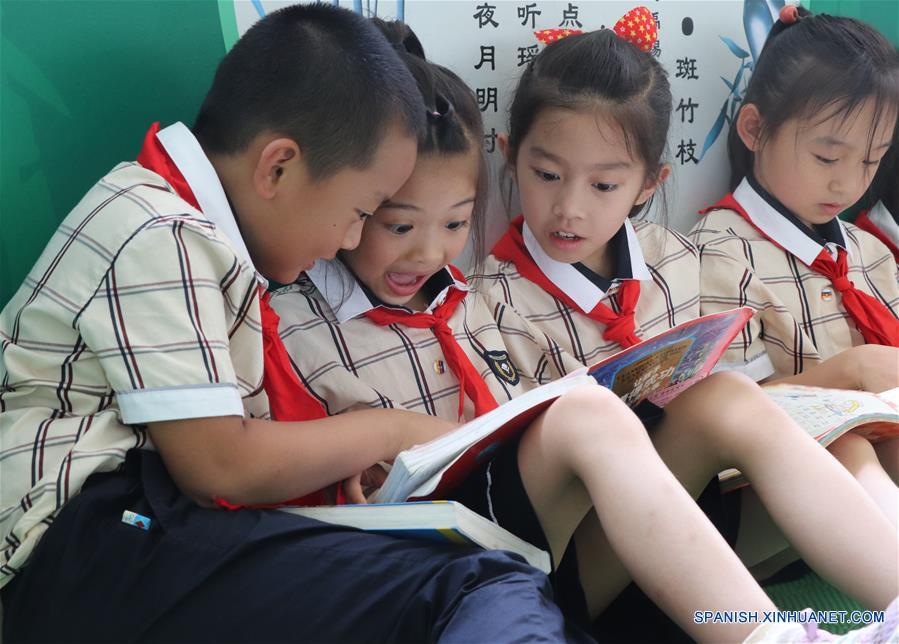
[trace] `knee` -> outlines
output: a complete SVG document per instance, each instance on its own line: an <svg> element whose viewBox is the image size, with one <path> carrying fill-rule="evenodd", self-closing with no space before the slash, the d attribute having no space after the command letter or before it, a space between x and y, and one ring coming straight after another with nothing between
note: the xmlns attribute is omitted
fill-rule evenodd
<svg viewBox="0 0 899 644"><path fill-rule="evenodd" d="M704 403L704 407L717 415L724 413L734 417L743 417L749 411L757 410L760 405L764 406L772 403L755 381L741 373L730 371L725 371L710 375L689 389L685 393L701 397Z"/></svg>
<svg viewBox="0 0 899 644"><path fill-rule="evenodd" d="M767 425L760 420L777 407L753 380L742 374L730 370L710 375L681 394L666 408L666 413L679 416L680 424L689 427L691 431L703 432L711 443L716 443L724 439L731 442L751 434L758 437L759 432L765 432Z"/></svg>
<svg viewBox="0 0 899 644"><path fill-rule="evenodd" d="M613 393L604 387L585 385L571 390L561 397L551 406L544 423L543 432L558 438L560 442L575 448L595 442L607 445L611 442L632 440L637 437L648 440L645 429L634 413Z"/></svg>
<svg viewBox="0 0 899 644"><path fill-rule="evenodd" d="M521 555L499 550L485 550L472 552L455 557L443 567L438 576L445 588L463 589L496 584L506 585L512 583L520 587L524 586L532 588L535 593L551 596L552 590L547 576L541 570L527 563Z"/></svg>

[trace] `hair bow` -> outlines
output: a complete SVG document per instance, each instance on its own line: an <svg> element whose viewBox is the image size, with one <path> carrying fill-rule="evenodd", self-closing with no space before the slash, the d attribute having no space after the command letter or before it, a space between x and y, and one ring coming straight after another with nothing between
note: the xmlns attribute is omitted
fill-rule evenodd
<svg viewBox="0 0 899 644"><path fill-rule="evenodd" d="M651 51L658 38L657 26L651 11L646 6L638 6L628 12L614 24L613 30L616 35L632 44L642 51L647 52ZM569 36L583 33L583 30L569 29L545 29L534 32L537 39L547 45Z"/></svg>

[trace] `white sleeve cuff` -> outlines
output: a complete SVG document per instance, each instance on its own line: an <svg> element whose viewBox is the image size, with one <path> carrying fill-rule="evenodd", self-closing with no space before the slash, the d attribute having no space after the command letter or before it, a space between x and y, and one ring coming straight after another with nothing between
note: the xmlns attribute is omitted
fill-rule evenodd
<svg viewBox="0 0 899 644"><path fill-rule="evenodd" d="M724 371L735 371L743 374L757 382L759 382L773 375L776 370L767 352L762 352L748 362L736 363L728 363L720 362L713 368L712 373L716 373Z"/></svg>
<svg viewBox="0 0 899 644"><path fill-rule="evenodd" d="M164 421L208 417L231 416L244 416L244 408L236 386L228 384L177 387L130 391L116 394L116 398L121 412L122 422L126 424L142 424Z"/></svg>

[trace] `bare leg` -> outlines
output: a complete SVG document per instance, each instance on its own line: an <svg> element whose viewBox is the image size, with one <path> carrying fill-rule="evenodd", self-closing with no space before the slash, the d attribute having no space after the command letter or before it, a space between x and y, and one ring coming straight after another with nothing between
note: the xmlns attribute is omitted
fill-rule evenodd
<svg viewBox="0 0 899 644"><path fill-rule="evenodd" d="M557 560L591 504L602 522L609 544L642 589L696 640L743 640L753 629L753 624L694 624L692 617L695 610L774 610L773 604L660 459L639 420L615 396L603 388L585 387L574 390L558 401L536 421L523 437L519 450L519 464L524 485ZM594 575L605 575L605 570L593 570Z"/></svg>
<svg viewBox="0 0 899 644"><path fill-rule="evenodd" d="M899 438L891 438L874 444L874 449L883 468L887 472L894 483L899 484Z"/></svg>
<svg viewBox="0 0 899 644"><path fill-rule="evenodd" d="M882 464L880 457L882 452L884 461L889 463L891 459L899 460L894 453L899 447L899 441L895 440L884 442L880 452L864 438L855 434L846 434L838 439L828 447L828 450L857 480L895 527L899 526L899 489Z"/></svg>
<svg viewBox="0 0 899 644"><path fill-rule="evenodd" d="M717 374L691 388L668 406L663 423L651 434L656 448L666 464L691 493L697 495L714 473L731 466L739 467L754 483L754 489L780 528L762 522L766 514L755 514L761 524L753 526L751 514L743 529L773 534L780 529L818 572L872 608L883 608L899 591L899 542L894 528L887 522L855 480L781 411L754 383L736 374ZM600 613L628 582L627 572L618 564L598 521L589 514L576 535L583 582L592 614ZM593 579L589 571L603 570L602 577Z"/></svg>
<svg viewBox="0 0 899 644"><path fill-rule="evenodd" d="M711 377L689 389L672 402L666 410L665 422L654 433L655 446L675 474L687 470L682 479L688 488L708 479L706 474L689 465L688 460L715 463L713 471L736 466L747 476L772 518L794 546L817 572L871 608L884 608L899 592L899 540L895 529L856 480L800 428L749 379L734 373L722 373Z"/></svg>
<svg viewBox="0 0 899 644"><path fill-rule="evenodd" d="M781 567L798 558L787 539L771 518L762 501L752 487L741 490L740 529L735 547L737 554L758 579L755 567L770 562L773 558L781 562ZM794 552L792 560L779 557L786 551ZM770 569L763 566L761 570L770 574L780 568Z"/></svg>

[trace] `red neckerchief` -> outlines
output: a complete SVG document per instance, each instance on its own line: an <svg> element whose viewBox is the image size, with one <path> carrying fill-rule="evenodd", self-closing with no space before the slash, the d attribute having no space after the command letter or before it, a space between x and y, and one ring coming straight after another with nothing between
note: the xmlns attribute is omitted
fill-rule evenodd
<svg viewBox="0 0 899 644"><path fill-rule="evenodd" d="M605 340L618 343L621 347L626 348L640 342L640 338L635 334L634 312L640 295L640 282L634 279L623 280L615 297L621 311L617 313L601 301L590 311L584 311L542 272L529 253L522 237L523 215L513 220L504 236L496 243L491 252L499 260L513 262L520 274L571 308L604 325L603 336Z"/></svg>
<svg viewBox="0 0 899 644"><path fill-rule="evenodd" d="M262 330L264 366L263 387L268 397L273 419L281 421L300 421L327 417L323 406L302 384L292 367L288 354L278 333L279 317L269 305L269 295L261 285L259 286L259 299ZM161 176L174 188L178 196L198 210L199 205L188 183L157 138L160 123L156 122L151 125L137 159L141 166ZM222 499L216 499L218 504L229 509L237 509L241 507L278 507L282 505L320 505L327 502L326 491L322 490L303 497L277 504L245 506L231 504ZM342 501L343 493L338 489L338 502Z"/></svg>
<svg viewBox="0 0 899 644"><path fill-rule="evenodd" d="M892 253L896 262L899 263L899 247L872 221L868 218L868 211L864 211L858 215L853 224L859 228L873 235L886 246Z"/></svg>
<svg viewBox="0 0 899 644"><path fill-rule="evenodd" d="M899 347L899 322L885 305L873 297L856 288L853 282L848 279L848 260L846 251L842 248L838 248L836 261L831 255L825 247L808 268L830 279L835 290L841 294L844 307L862 335L866 343ZM699 214L705 214L711 210L728 209L736 212L774 245L788 253L777 241L769 237L755 225L742 205L730 193L712 207L701 210Z"/></svg>
<svg viewBox="0 0 899 644"><path fill-rule="evenodd" d="M447 323L461 301L468 295L466 291L451 286L443 302L435 307L432 313L412 312L382 307L373 308L365 313L366 317L382 327L394 323L413 328L432 329L451 371L459 382L459 398L458 417L462 419L465 394L474 404L476 417L496 408L497 403L486 384L456 340L453 331ZM464 283L464 279L459 271L453 267L448 267L456 280Z"/></svg>

